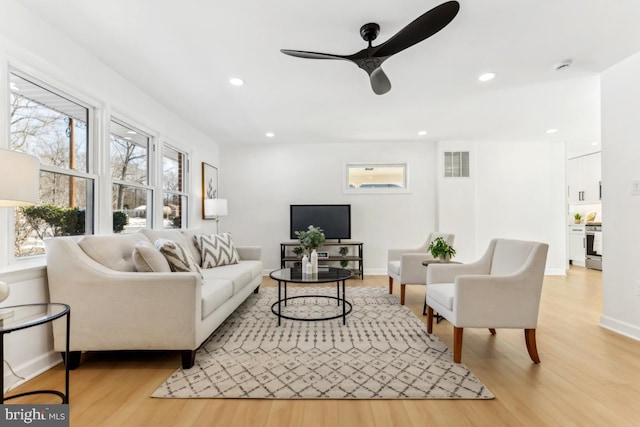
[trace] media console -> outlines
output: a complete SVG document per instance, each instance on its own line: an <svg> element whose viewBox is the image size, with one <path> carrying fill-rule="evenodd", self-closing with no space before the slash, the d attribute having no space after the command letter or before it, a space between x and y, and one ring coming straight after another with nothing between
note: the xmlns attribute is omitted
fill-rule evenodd
<svg viewBox="0 0 640 427"><path fill-rule="evenodd" d="M363 243L356 241L327 241L316 251L324 251L328 252L328 257L318 258L319 265L327 265L328 262L335 264L335 262L346 261L352 264L344 268L351 270L354 276L358 276L364 280L363 267ZM291 266L295 266L295 263L300 263L302 256L298 256L293 253L294 248L300 246L299 241L289 241L280 243L281 261L281 268L287 268L287 263ZM340 255L339 250L340 247L346 247L350 249L347 255Z"/></svg>

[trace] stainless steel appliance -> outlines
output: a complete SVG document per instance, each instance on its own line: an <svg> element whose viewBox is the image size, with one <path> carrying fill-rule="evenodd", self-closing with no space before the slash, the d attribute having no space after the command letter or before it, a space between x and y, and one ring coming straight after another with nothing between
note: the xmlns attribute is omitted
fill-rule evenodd
<svg viewBox="0 0 640 427"><path fill-rule="evenodd" d="M597 252L594 248L594 241L596 238L596 233L601 233L602 230L601 225L589 225L591 224L585 226L586 244L586 255L585 264L586 268L594 269L602 271L602 256L601 252Z"/></svg>

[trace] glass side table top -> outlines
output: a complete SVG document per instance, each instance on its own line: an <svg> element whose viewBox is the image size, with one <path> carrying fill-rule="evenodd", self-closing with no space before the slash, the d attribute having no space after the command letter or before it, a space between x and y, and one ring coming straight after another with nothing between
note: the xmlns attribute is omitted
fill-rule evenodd
<svg viewBox="0 0 640 427"><path fill-rule="evenodd" d="M8 333L14 331L49 322L65 315L70 309L68 305L59 303L41 303L37 304L30 304L4 307L0 308L0 333Z"/></svg>
<svg viewBox="0 0 640 427"><path fill-rule="evenodd" d="M320 283L342 281L350 278L354 275L350 270L332 267L319 267L317 274L303 274L301 268L287 268L276 270L270 273L270 277L275 280L287 282L304 283Z"/></svg>

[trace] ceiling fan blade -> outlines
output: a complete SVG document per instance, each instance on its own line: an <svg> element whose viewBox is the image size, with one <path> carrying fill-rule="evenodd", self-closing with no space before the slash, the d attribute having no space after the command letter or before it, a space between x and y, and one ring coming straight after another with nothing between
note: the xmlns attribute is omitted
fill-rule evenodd
<svg viewBox="0 0 640 427"><path fill-rule="evenodd" d="M370 80L371 86L373 90L377 95L381 95L386 93L390 91L391 87L390 81L382 69L383 68L376 68L370 75Z"/></svg>
<svg viewBox="0 0 640 427"><path fill-rule="evenodd" d="M280 51L285 54L296 57L314 59L332 59L334 60L341 59L343 60L348 58L342 56L322 53L303 51L281 49Z"/></svg>
<svg viewBox="0 0 640 427"><path fill-rule="evenodd" d="M430 10L419 17L406 26L391 38L382 44L378 46L374 55L378 57L387 57L395 54L416 44L437 33L449 24L458 13L460 6L458 1L449 1Z"/></svg>

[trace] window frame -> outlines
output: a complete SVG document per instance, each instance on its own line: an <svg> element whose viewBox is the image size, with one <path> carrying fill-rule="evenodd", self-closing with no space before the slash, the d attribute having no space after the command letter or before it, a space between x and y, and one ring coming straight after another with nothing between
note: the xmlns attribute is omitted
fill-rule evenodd
<svg viewBox="0 0 640 427"><path fill-rule="evenodd" d="M85 228L85 235L91 235L97 233L99 221L100 177L96 172L98 168L99 157L97 153L99 124L97 102L89 97L80 94L68 86L49 78L42 78L29 72L23 71L23 67L8 64L6 68L6 78L5 82L6 92L6 107L4 120L7 125L7 140L5 148L11 151L11 127L9 122L11 113L11 95L14 91L11 87L11 75L14 75L59 97L81 106L87 110L87 122L86 171L58 167L40 163L39 171L70 177L75 177L92 181L91 201L87 197L86 217L90 219ZM40 264L46 257L46 253L16 257L15 252L16 237L15 228L15 209L9 209L7 220L7 264L11 266L26 265L35 263Z"/></svg>
<svg viewBox="0 0 640 427"><path fill-rule="evenodd" d="M108 166L105 172L109 181L109 193L108 208L111 226L110 229L113 233L113 215L114 211L113 202L113 185L120 185L138 190L143 190L147 192L147 197L146 228L153 229L156 222L156 196L157 192L156 179L156 142L157 138L153 133L142 126L132 123L132 120L123 119L121 115L112 112L109 117L107 124L106 138L104 142L104 150ZM111 172L111 124L112 122L142 134L148 139L147 147L146 178L146 184L142 184L130 181L113 178Z"/></svg>
<svg viewBox="0 0 640 427"><path fill-rule="evenodd" d="M344 164L342 183L343 194L411 194L410 179L410 166L409 162L348 162ZM404 187L399 187L395 188L391 187L367 188L353 188L349 187L349 172L350 168L366 168L368 167L376 168L385 167L401 167L403 170L403 179Z"/></svg>
<svg viewBox="0 0 640 427"><path fill-rule="evenodd" d="M164 172L164 166L165 150L169 149L179 153L183 156L184 161L182 177L182 191L165 190L162 178L158 184L160 196L161 205L164 209L164 199L165 193L183 198L183 203L181 215L184 221L181 221L181 227L178 229L186 229L189 225L189 221L190 189L190 182L191 158L189 152L183 149L178 148L176 145L166 141L163 141L161 145L160 164L158 168L162 175Z"/></svg>

